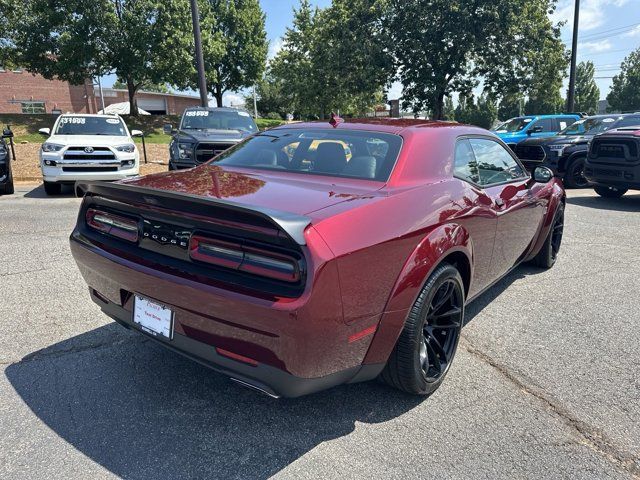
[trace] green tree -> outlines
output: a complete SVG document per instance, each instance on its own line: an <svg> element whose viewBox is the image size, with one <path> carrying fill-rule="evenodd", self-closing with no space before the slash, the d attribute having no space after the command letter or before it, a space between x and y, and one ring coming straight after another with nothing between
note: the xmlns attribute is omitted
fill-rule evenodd
<svg viewBox="0 0 640 480"><path fill-rule="evenodd" d="M165 93L170 93L171 91L170 87L165 83L156 84L148 83L141 86L140 89L148 92ZM117 89L125 89L127 88L126 84L119 79L117 79L113 84L112 88Z"/></svg>
<svg viewBox="0 0 640 480"><path fill-rule="evenodd" d="M443 119L446 120L455 120L455 109L452 98L448 95L445 99L444 103L443 114Z"/></svg>
<svg viewBox="0 0 640 480"><path fill-rule="evenodd" d="M594 115L597 110L598 102L600 98L600 91L594 79L595 68L593 62L589 61L585 62L581 62L577 65L576 74L575 99L575 110L581 112L587 112Z"/></svg>
<svg viewBox="0 0 640 480"><path fill-rule="evenodd" d="M265 15L258 0L201 0L201 25L203 41L203 50L208 89L216 100L217 106L221 107L223 95L226 91L236 91L253 86L263 75L266 65L268 44L265 26ZM195 87L197 83L197 78L194 72L190 80L190 86Z"/></svg>
<svg viewBox="0 0 640 480"><path fill-rule="evenodd" d="M288 113L292 113L293 111L291 96L288 94L288 90L280 79L274 77L268 70L265 77L258 82L256 86L257 107L260 116L265 117L273 116L272 114L277 114L279 118L284 119ZM245 101L246 105L253 105L253 94L245 96Z"/></svg>
<svg viewBox="0 0 640 480"><path fill-rule="evenodd" d="M493 126L497 118L497 107L495 102L489 95L481 95L478 99L476 104L473 94L459 95L459 102L455 112L455 120L461 123L478 126L482 128L489 129Z"/></svg>
<svg viewBox="0 0 640 480"><path fill-rule="evenodd" d="M149 84L180 83L193 72L191 22L189 6L185 0L99 0L88 2L81 0L24 0L25 13L20 20L15 42L18 55L17 62L33 73L40 73L46 78L59 78L79 85L89 78L114 72L127 87L132 116L137 114L136 92L143 86Z"/></svg>
<svg viewBox="0 0 640 480"><path fill-rule="evenodd" d="M558 28L553 26L547 14L553 9L556 0L389 0L385 21L389 48L396 62L398 77L404 88L405 106L411 105L414 110L431 109L434 119L442 118L444 98L454 92L469 92L482 77L486 92L498 95L510 90L526 91L533 84L536 67L542 61L541 45L547 45L544 50L548 56L551 47L562 56L564 52ZM407 28L408 24L416 28Z"/></svg>
<svg viewBox="0 0 640 480"><path fill-rule="evenodd" d="M614 76L610 92L607 97L610 108L615 111L636 111L640 110L640 47L625 58L621 65L621 69L620 73Z"/></svg>
<svg viewBox="0 0 640 480"><path fill-rule="evenodd" d="M498 105L498 119L505 120L522 115L524 112L524 96L520 92L516 93L508 93L503 95Z"/></svg>
<svg viewBox="0 0 640 480"><path fill-rule="evenodd" d="M325 117L332 112L339 112L343 115L355 115L369 111L376 105L384 102L383 88L388 82L393 65L383 39L383 11L378 0L334 0L331 6L325 9L312 8L307 0L302 0L294 13L293 25L287 30L283 39L283 47L271 63L271 73L284 84L291 96L291 104L297 116L304 118Z"/></svg>

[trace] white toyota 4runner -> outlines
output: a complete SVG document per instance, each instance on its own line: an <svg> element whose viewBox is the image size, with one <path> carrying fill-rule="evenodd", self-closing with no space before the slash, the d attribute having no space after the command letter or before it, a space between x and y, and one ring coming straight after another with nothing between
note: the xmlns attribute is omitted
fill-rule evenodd
<svg viewBox="0 0 640 480"><path fill-rule="evenodd" d="M52 129L47 128L39 129L40 133L49 137L40 149L40 160L45 190L48 195L60 194L62 184L73 184L78 180L99 180L114 181L137 175L139 171L139 152L131 137L142 136L142 132L138 130L129 131L124 121L117 115L101 115L63 114L58 117Z"/></svg>

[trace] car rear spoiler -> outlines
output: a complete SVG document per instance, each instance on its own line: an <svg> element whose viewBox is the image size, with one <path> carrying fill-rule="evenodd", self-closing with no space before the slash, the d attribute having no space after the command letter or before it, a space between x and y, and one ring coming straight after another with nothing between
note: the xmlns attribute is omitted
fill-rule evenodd
<svg viewBox="0 0 640 480"><path fill-rule="evenodd" d="M174 209L171 203L189 201L198 205L219 207L235 212L247 214L264 219L278 229L284 232L296 243L301 246L306 244L304 230L311 223L311 219L305 216L287 212L278 211L257 206L250 206L237 203L224 199L205 197L179 192L170 191L120 183L114 183L99 181L84 181L75 183L75 191L77 196L83 196L89 194L110 198L114 198L120 201L136 203L143 203L170 210Z"/></svg>

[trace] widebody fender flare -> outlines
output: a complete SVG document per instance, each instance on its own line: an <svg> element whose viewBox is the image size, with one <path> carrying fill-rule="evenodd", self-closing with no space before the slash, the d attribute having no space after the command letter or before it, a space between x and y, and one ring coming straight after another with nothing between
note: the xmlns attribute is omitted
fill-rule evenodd
<svg viewBox="0 0 640 480"><path fill-rule="evenodd" d="M439 226L431 231L421 240L407 260L396 281L387 302L385 310L381 317L375 334L363 363L386 363L389 356L402 330L408 313L430 275L445 259L453 254L465 256L469 267L469 279L473 279L473 247L472 240L469 234L461 225L452 223Z"/></svg>

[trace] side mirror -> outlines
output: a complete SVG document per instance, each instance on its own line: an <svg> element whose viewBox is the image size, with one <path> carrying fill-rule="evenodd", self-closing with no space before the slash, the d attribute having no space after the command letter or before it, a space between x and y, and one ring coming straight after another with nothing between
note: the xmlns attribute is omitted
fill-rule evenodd
<svg viewBox="0 0 640 480"><path fill-rule="evenodd" d="M540 183L548 183L553 179L554 175L552 171L548 167L539 166L534 169L533 174L533 181Z"/></svg>
<svg viewBox="0 0 640 480"><path fill-rule="evenodd" d="M173 133L173 128L171 124L164 124L163 129L163 133L169 135Z"/></svg>
<svg viewBox="0 0 640 480"><path fill-rule="evenodd" d="M3 129L2 133L2 137L5 138L10 138L14 136L14 135L10 127L7 127Z"/></svg>
<svg viewBox="0 0 640 480"><path fill-rule="evenodd" d="M37 131L42 135L49 136L50 136L50 132L51 132L50 128L42 128Z"/></svg>
<svg viewBox="0 0 640 480"><path fill-rule="evenodd" d="M131 136L134 137L141 137L143 136L143 132L140 130L133 129L135 130L131 130Z"/></svg>
<svg viewBox="0 0 640 480"><path fill-rule="evenodd" d="M530 135L533 133L539 133L543 131L543 127L541 125L538 125L534 126L529 130L526 132Z"/></svg>

